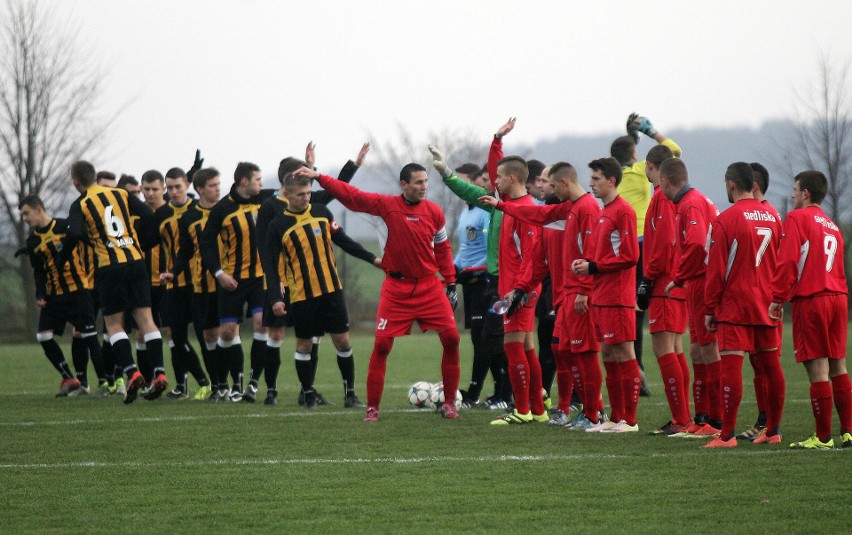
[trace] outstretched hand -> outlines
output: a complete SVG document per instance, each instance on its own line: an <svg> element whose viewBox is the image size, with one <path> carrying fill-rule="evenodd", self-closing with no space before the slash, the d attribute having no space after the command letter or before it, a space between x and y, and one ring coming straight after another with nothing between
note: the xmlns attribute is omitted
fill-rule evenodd
<svg viewBox="0 0 852 535"><path fill-rule="evenodd" d="M443 178L447 178L452 175L452 171L446 163L443 155L440 151L436 146L429 144L428 148L431 153L433 157L433 165Z"/></svg>
<svg viewBox="0 0 852 535"><path fill-rule="evenodd" d="M293 172L293 177L306 176L312 179L315 179L320 176L320 173L308 167L304 166L300 168Z"/></svg>
<svg viewBox="0 0 852 535"><path fill-rule="evenodd" d="M485 206L489 206L493 208L497 208L498 201L496 198L490 195L485 195L478 198L477 200L481 205Z"/></svg>
<svg viewBox="0 0 852 535"><path fill-rule="evenodd" d="M369 142L365 142L362 146L356 159L355 164L360 167L369 151L370 151L371 145Z"/></svg>
<svg viewBox="0 0 852 535"><path fill-rule="evenodd" d="M200 149L197 149L196 152L193 164L187 172L187 178L191 183L194 173L202 168L204 160L200 154Z"/></svg>
<svg viewBox="0 0 852 535"><path fill-rule="evenodd" d="M306 147L305 152L305 162L307 163L308 167L313 168L315 165L316 158L315 153L315 149L316 145L310 140Z"/></svg>
<svg viewBox="0 0 852 535"><path fill-rule="evenodd" d="M516 117L510 117L507 122L498 129L495 135L499 139L503 137L513 130L516 122Z"/></svg>
<svg viewBox="0 0 852 535"><path fill-rule="evenodd" d="M626 128L627 134L633 138L634 142L639 143L638 127L639 127L637 119L640 117L636 112L630 114L628 118L627 117Z"/></svg>

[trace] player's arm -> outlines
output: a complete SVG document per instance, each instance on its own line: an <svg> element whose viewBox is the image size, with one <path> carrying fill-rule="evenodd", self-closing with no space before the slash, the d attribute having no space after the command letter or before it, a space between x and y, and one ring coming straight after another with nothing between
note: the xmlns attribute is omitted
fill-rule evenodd
<svg viewBox="0 0 852 535"><path fill-rule="evenodd" d="M723 227L718 222L713 225L707 259L708 261L705 274L705 291L704 295L705 325L708 330L712 332L716 330L716 316L725 286L726 263L729 255L726 234Z"/></svg>
<svg viewBox="0 0 852 535"><path fill-rule="evenodd" d="M448 177L443 179L443 183L458 197L467 203L477 205L490 213L494 211L494 207L480 203L479 200L480 198L487 195L487 191L483 188L470 183L461 179L454 173Z"/></svg>
<svg viewBox="0 0 852 535"><path fill-rule="evenodd" d="M495 191L497 191L496 179L498 163L503 157L502 142L502 138L513 130L517 118L510 117L508 121L498 129L493 138L489 151L487 164L487 168L489 175L489 179Z"/></svg>
<svg viewBox="0 0 852 535"><path fill-rule="evenodd" d="M801 247L805 240L802 234L796 217L788 217L784 224L784 231L780 240L776 263L776 267L771 284L772 302L782 304L789 301L800 274L798 264L801 252Z"/></svg>
<svg viewBox="0 0 852 535"><path fill-rule="evenodd" d="M666 274L668 264L674 260L667 253L671 253L671 245L674 237L671 228L671 222L667 220L660 220L661 224L655 228L656 214L649 210L646 216L644 227L644 245L642 257L643 263L643 276L650 281L656 281Z"/></svg>
<svg viewBox="0 0 852 535"><path fill-rule="evenodd" d="M496 208L513 217L520 221L537 226L543 226L561 219L565 219L570 209L571 205L570 201L549 205L530 205L500 201L496 203Z"/></svg>
<svg viewBox="0 0 852 535"><path fill-rule="evenodd" d="M519 284L519 288L528 293L534 286L533 282L534 265L537 261L543 259L543 250L540 244L542 228L525 223L519 222L518 234L520 237L520 247L521 261L518 274L516 276L516 280Z"/></svg>
<svg viewBox="0 0 852 535"><path fill-rule="evenodd" d="M276 200L270 200L268 199L262 203L258 211L257 219L255 225L256 234L258 241L258 247L262 248L264 245L268 235L269 226L276 216L277 215L275 205ZM313 193L311 198L313 201Z"/></svg>
<svg viewBox="0 0 852 535"><path fill-rule="evenodd" d="M160 243L159 225L155 223L154 213L148 205L135 196L127 194L128 208L132 216L138 217L137 230L137 235L140 241L140 245L144 250L148 250L154 247Z"/></svg>
<svg viewBox="0 0 852 535"><path fill-rule="evenodd" d="M180 274L189 270L189 263L195 251L195 245L189 231L189 217L190 211L186 211L178 220L179 236L179 249L173 260L171 271L166 278L167 280L172 279Z"/></svg>
<svg viewBox="0 0 852 535"><path fill-rule="evenodd" d="M220 263L219 244L218 242L224 218L224 210L220 204L216 204L211 210L206 223L199 240L199 245L202 261L202 266L215 276L223 271Z"/></svg>
<svg viewBox="0 0 852 535"><path fill-rule="evenodd" d="M47 293L46 285L47 281L47 275L43 258L34 252L35 247L34 238L35 237L31 236L27 241L27 246L24 253L28 255L34 273L35 293L37 301L46 299ZM61 270L57 262L57 269Z"/></svg>
<svg viewBox="0 0 852 535"><path fill-rule="evenodd" d="M539 238L538 240L534 240L533 247L530 253L530 260L531 274L529 279L519 279L518 289L528 294L536 287L543 282L549 271L549 267L545 257L543 239ZM540 227L537 232L542 232Z"/></svg>
<svg viewBox="0 0 852 535"><path fill-rule="evenodd" d="M87 232L84 218L79 198L72 203L69 209L69 216L66 218L65 235L61 240L62 248L55 259L55 263L58 270L62 271L65 265L71 258L73 251L79 242L87 238Z"/></svg>
<svg viewBox="0 0 852 535"><path fill-rule="evenodd" d="M282 239L283 231L281 219L277 218L269 225L269 235L260 251L260 256L263 269L266 279L267 293L270 299L273 304L285 302L285 297L282 291L282 282L279 275L278 265L282 255Z"/></svg>
<svg viewBox="0 0 852 535"><path fill-rule="evenodd" d="M294 176L307 176L315 180L335 198L341 202L345 207L351 210L367 213L378 216L382 215L381 199L384 195L365 192L349 184L337 180L330 176L323 175L306 167L302 168L294 172Z"/></svg>
<svg viewBox="0 0 852 535"><path fill-rule="evenodd" d="M348 254L371 264L376 265L376 256L346 234L344 230L338 226L336 231L331 234L332 242Z"/></svg>

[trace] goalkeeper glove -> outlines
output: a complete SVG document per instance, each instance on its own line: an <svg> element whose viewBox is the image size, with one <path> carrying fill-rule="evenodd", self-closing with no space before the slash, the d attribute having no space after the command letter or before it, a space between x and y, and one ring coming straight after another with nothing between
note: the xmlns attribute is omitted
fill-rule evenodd
<svg viewBox="0 0 852 535"><path fill-rule="evenodd" d="M643 116L638 116L634 122L637 124L638 131L654 139L658 133L659 133L648 118Z"/></svg>
<svg viewBox="0 0 852 535"><path fill-rule="evenodd" d="M443 155L438 148L433 145L429 145L428 148L432 154L433 158L433 165L437 171L441 174L442 178L447 178L451 176L453 172L446 163Z"/></svg>
<svg viewBox="0 0 852 535"><path fill-rule="evenodd" d="M456 290L456 283L451 284L447 285L446 290L446 295L453 311L455 311L458 305L458 296Z"/></svg>
<svg viewBox="0 0 852 535"><path fill-rule="evenodd" d="M639 116L635 113L631 113L627 119L626 126L627 134L632 137L635 143L639 144L639 139L638 130L639 126L637 120Z"/></svg>
<svg viewBox="0 0 852 535"><path fill-rule="evenodd" d="M200 157L200 149L197 149L196 152L194 162L192 166L186 174L190 183L192 180L192 178L195 172L201 169L203 165L204 159Z"/></svg>
<svg viewBox="0 0 852 535"><path fill-rule="evenodd" d="M640 282L637 288L637 307L641 310L647 310L649 304L649 300L653 285L653 281L647 278L643 277Z"/></svg>
<svg viewBox="0 0 852 535"><path fill-rule="evenodd" d="M526 298L527 294L519 289L513 289L513 296L509 307L506 312L505 317L508 318L512 316L515 311L519 306L529 301Z"/></svg>

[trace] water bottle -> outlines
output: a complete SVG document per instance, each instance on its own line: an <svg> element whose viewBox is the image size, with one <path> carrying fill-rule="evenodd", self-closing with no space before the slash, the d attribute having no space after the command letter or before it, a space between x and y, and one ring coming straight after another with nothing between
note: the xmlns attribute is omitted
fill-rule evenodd
<svg viewBox="0 0 852 535"><path fill-rule="evenodd" d="M489 312L496 315L502 315L506 313L511 305L512 299L503 299L495 302L492 306ZM537 292L534 290L529 293L524 295L521 300L521 306L525 305L537 297Z"/></svg>

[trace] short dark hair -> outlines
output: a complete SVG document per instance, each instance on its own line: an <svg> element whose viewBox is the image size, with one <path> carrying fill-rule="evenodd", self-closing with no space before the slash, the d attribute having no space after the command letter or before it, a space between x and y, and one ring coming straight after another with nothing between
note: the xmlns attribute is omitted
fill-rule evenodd
<svg viewBox="0 0 852 535"><path fill-rule="evenodd" d="M109 171L99 171L96 175L96 181L99 182L102 180L108 180L113 181L116 179L116 175L113 173Z"/></svg>
<svg viewBox="0 0 852 535"><path fill-rule="evenodd" d="M751 192L754 187L754 172L749 164L745 162L736 162L729 165L725 173L725 180L734 183L738 191L745 192Z"/></svg>
<svg viewBox="0 0 852 535"><path fill-rule="evenodd" d="M30 194L25 196L20 199L18 205L18 209L21 210L25 205L33 208L44 207L44 204L42 200L38 195L34 194Z"/></svg>
<svg viewBox="0 0 852 535"><path fill-rule="evenodd" d="M762 194L765 194L767 192L769 183L769 173L765 166L757 162L752 162L749 164L754 172L754 180L757 184Z"/></svg>
<svg viewBox="0 0 852 535"><path fill-rule="evenodd" d="M118 188L123 188L128 185L138 186L140 184L135 177L131 175L122 174L117 183Z"/></svg>
<svg viewBox="0 0 852 535"><path fill-rule="evenodd" d="M308 166L306 162L300 159L293 157L287 157L282 159L279 165L278 172L279 183L284 186L284 181L294 172L304 166Z"/></svg>
<svg viewBox="0 0 852 535"><path fill-rule="evenodd" d="M498 166L505 166L508 172L517 176L519 180L519 182L525 184L530 174L530 171L527 162L521 156L513 155L502 158L497 164Z"/></svg>
<svg viewBox="0 0 852 535"><path fill-rule="evenodd" d="M297 176L290 172L285 178L282 183L286 190L290 191L296 187L311 186L312 180L309 176L299 175Z"/></svg>
<svg viewBox="0 0 852 535"><path fill-rule="evenodd" d="M177 167L173 167L166 172L165 177L167 179L176 179L181 178L188 182L187 174L181 168Z"/></svg>
<svg viewBox="0 0 852 535"><path fill-rule="evenodd" d="M159 171L155 170L147 170L141 177L142 183L147 183L158 182L162 185L164 182L164 177Z"/></svg>
<svg viewBox="0 0 852 535"><path fill-rule="evenodd" d="M810 198L813 203L820 204L826 196L828 189L828 182L826 177L822 172L814 170L807 170L797 174L793 181L799 183L799 189L803 191L806 190L810 193Z"/></svg>
<svg viewBox="0 0 852 535"><path fill-rule="evenodd" d="M528 176L526 181L528 185L529 184L533 183L536 178L541 175L546 166L543 162L535 159L527 160Z"/></svg>
<svg viewBox="0 0 852 535"><path fill-rule="evenodd" d="M91 186L96 180L96 172L94 167L89 161L78 160L71 165L71 174L72 178L85 187Z"/></svg>
<svg viewBox="0 0 852 535"><path fill-rule="evenodd" d="M601 158L594 160L587 165L593 171L600 171L606 178L614 177L616 186L620 185L622 178L622 172L620 163L613 157L608 157L604 158Z"/></svg>
<svg viewBox="0 0 852 535"><path fill-rule="evenodd" d="M249 162L239 162L236 167L234 173L234 182L238 184L243 178L250 179L254 172L260 172L260 168L256 164Z"/></svg>
<svg viewBox="0 0 852 535"><path fill-rule="evenodd" d="M630 135L617 137L611 144L610 152L611 156L617 160L622 167L629 164L633 158L636 150L636 142Z"/></svg>
<svg viewBox="0 0 852 535"><path fill-rule="evenodd" d="M471 163L466 163L459 165L456 169L456 173L464 174L473 178L480 168L477 164Z"/></svg>
<svg viewBox="0 0 852 535"><path fill-rule="evenodd" d="M661 163L660 170L660 176L664 177L674 185L681 185L688 182L688 172L685 162L681 159L672 157Z"/></svg>
<svg viewBox="0 0 852 535"><path fill-rule="evenodd" d="M194 188L197 190L206 186L207 182L216 177L220 175L219 171L216 168L210 167L208 168L203 168L197 171L193 174L192 183Z"/></svg>
<svg viewBox="0 0 852 535"><path fill-rule="evenodd" d="M673 157L673 154L671 150L667 145L659 144L652 147L648 152L646 157L646 161L652 163L655 168L659 169L660 165L666 160Z"/></svg>
<svg viewBox="0 0 852 535"><path fill-rule="evenodd" d="M560 179L561 180L567 180L573 182L578 182L578 177L576 169L570 163L564 162L559 162L552 165L548 176Z"/></svg>
<svg viewBox="0 0 852 535"><path fill-rule="evenodd" d="M421 171L426 171L426 168L421 165L417 163L411 163L407 164L401 169L400 174L400 181L403 181L407 183L410 183L413 173Z"/></svg>

